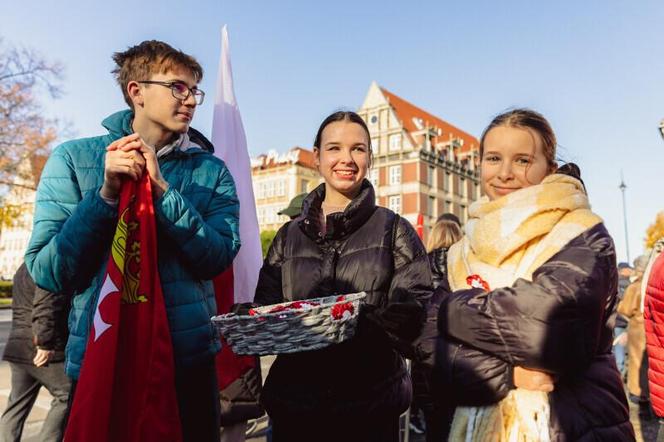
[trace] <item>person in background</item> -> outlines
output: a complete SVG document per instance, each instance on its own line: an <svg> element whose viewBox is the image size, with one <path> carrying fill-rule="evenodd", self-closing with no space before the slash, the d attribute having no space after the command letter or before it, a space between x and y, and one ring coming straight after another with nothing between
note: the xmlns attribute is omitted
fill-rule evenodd
<svg viewBox="0 0 664 442"><path fill-rule="evenodd" d="M276 213L279 215L283 215L287 216L292 220L296 218L301 214L302 210L302 206L303 202L307 195L307 193L301 193L292 198L288 205L289 206Z"/></svg>
<svg viewBox="0 0 664 442"><path fill-rule="evenodd" d="M616 316L614 330L614 340L613 351L618 369L624 380L627 374L626 355L626 344L627 336L626 331L628 324L628 320L619 311ZM618 265L618 273L619 277L618 284L618 295L619 303L623 298L626 288L630 285L633 273L633 269L627 262L620 262Z"/></svg>
<svg viewBox="0 0 664 442"><path fill-rule="evenodd" d="M427 249L429 261L431 266L432 278L434 289L441 285L448 286L447 275L447 250L455 243L460 240L463 235L460 222L456 215L449 213L445 213L438 218L430 233L427 243Z"/></svg>
<svg viewBox="0 0 664 442"><path fill-rule="evenodd" d="M36 400L42 386L46 388L52 396L51 407L42 426L38 441L47 442L60 441L63 437L70 387L70 380L66 375L64 369L64 350L67 339L67 320L69 297L51 293L36 286L29 274L25 264L21 264L14 277L12 292L12 324L10 334L4 351L3 360L8 361L11 369L11 389L6 408L0 419L0 442L19 442L21 438L25 422Z"/></svg>
<svg viewBox="0 0 664 442"><path fill-rule="evenodd" d="M647 371L648 363L647 359L645 333L641 294L642 277L648 262L648 257L644 255L634 259L634 280L626 289L616 311L628 320L627 335L627 387L631 401L639 405L640 415L644 417L649 417L649 398L647 380Z"/></svg>
<svg viewBox="0 0 664 442"><path fill-rule="evenodd" d="M354 337L345 342L318 350L278 355L268 374L261 399L272 421L273 441L330 441L387 442L399 440L399 415L407 409L412 399L412 387L403 356L412 356L412 344L419 334L425 318L424 306L431 294L431 276L425 249L410 222L386 208L377 206L374 189L366 177L371 161L371 139L366 124L357 113L339 111L328 116L319 127L314 144L314 159L324 181L304 199L302 215L280 227L261 269L254 302L263 305L366 291Z"/></svg>
<svg viewBox="0 0 664 442"><path fill-rule="evenodd" d="M449 423L450 414L448 409L439 409L431 396L432 372L435 356L433 351L427 351L422 344L437 335L436 324L438 313L439 298L434 294L427 306L427 321L417 347L419 356L413 360L411 373L414 397L411 407L410 425L412 430L416 433L426 432L426 440L430 442L442 440L443 430ZM446 213L439 216L429 235L427 243L427 249L434 289L440 286L449 289L447 277L447 250L455 243L462 238L463 234L458 217L451 213ZM424 424L422 424L420 417L420 410L424 416Z"/></svg>
<svg viewBox="0 0 664 442"><path fill-rule="evenodd" d="M646 339L646 347L649 364L648 373L650 400L654 411L659 420L659 426L657 438L657 442L664 442L664 238L655 244L643 277L642 292Z"/></svg>

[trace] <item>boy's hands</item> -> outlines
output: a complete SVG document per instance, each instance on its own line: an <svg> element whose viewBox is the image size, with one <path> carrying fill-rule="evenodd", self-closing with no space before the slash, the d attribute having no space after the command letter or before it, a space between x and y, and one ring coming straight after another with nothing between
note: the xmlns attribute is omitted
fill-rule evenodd
<svg viewBox="0 0 664 442"><path fill-rule="evenodd" d="M169 186L167 181L163 177L160 170L156 153L153 148L142 142L140 149L140 151L143 156L151 181L154 199L158 199L165 193Z"/></svg>
<svg viewBox="0 0 664 442"><path fill-rule="evenodd" d="M145 165L145 159L138 149L143 144L137 133L119 139L108 145L105 157L104 182L101 190L101 194L104 198L111 199L117 199L120 192L123 178L128 177L134 180L138 180L142 175Z"/></svg>
<svg viewBox="0 0 664 442"><path fill-rule="evenodd" d="M147 168L153 188L154 197L159 199L168 188L168 184L162 176L155 151L143 141L137 132L115 141L108 146L105 160L104 183L101 190L101 194L104 198L117 199L121 190L122 180L127 177L136 180L140 179L145 168Z"/></svg>

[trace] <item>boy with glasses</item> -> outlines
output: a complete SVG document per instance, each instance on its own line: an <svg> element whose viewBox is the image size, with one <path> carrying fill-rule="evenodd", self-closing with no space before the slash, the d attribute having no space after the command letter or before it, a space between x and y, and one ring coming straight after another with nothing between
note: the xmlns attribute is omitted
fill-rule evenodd
<svg viewBox="0 0 664 442"><path fill-rule="evenodd" d="M38 285L55 293L74 292L70 317L70 335L66 353L65 370L72 379L77 380L83 359L94 308L104 277L109 252L118 217L118 199L123 180L137 180L147 171L151 180L158 241L158 265L175 356L177 397L184 441L219 441L219 399L214 361L220 345L210 319L216 312L212 278L228 267L239 249L239 209L233 179L222 161L213 156L211 143L190 126L197 106L203 102L204 94L197 86L204 72L194 58L160 41L146 41L125 51L114 54L115 74L129 109L113 114L102 122L108 135L65 142L54 150L46 165L37 191L34 229L26 255L27 266Z"/></svg>

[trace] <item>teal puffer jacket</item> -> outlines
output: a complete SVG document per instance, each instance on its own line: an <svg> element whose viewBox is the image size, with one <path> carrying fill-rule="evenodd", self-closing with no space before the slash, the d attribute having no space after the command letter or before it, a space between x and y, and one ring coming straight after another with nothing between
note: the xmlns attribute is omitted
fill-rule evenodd
<svg viewBox="0 0 664 442"><path fill-rule="evenodd" d="M184 152L176 150L159 159L161 171L170 186L161 198L154 202L158 240L158 265L173 344L176 366L187 366L216 353L221 346L209 318L217 313L211 278L230 266L239 249L239 205L233 180L224 163L203 149L193 148ZM66 348L66 373L73 378L78 378L97 297L104 278L111 243L119 211L103 201L99 195L103 180L106 147L113 141L131 133L132 112L127 110L113 114L102 122L109 133L103 136L70 141L58 146L47 161L37 190L33 232L25 257L28 268L38 286L55 293L73 293L69 323L70 335ZM191 141L199 146L209 143L197 133L190 132Z"/></svg>

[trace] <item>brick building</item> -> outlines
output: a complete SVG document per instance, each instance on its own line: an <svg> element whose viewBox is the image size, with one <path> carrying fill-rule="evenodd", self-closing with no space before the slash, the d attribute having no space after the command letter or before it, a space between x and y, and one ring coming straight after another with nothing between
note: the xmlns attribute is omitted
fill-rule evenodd
<svg viewBox="0 0 664 442"><path fill-rule="evenodd" d="M479 140L470 134L435 116L379 86L374 82L370 87L363 103L358 112L366 121L370 131L374 154L374 162L369 177L376 190L378 204L389 208L402 215L416 225L420 214L423 222L425 239L428 232L439 215L448 212L455 213L464 223L467 218L467 207L480 196L479 183Z"/></svg>
<svg viewBox="0 0 664 442"><path fill-rule="evenodd" d="M480 196L479 183L479 140L466 132L414 105L379 86L373 82L358 113L365 120L370 131L374 159L368 177L376 189L377 203L398 213L416 225L419 217L423 227L424 239L438 216L447 212L455 213L464 223L467 218L467 207ZM260 230L277 230L288 218L276 214L287 205L290 199L300 193L310 191L322 181L314 165L312 150L297 147L282 155L270 153L252 160L252 175Z"/></svg>

